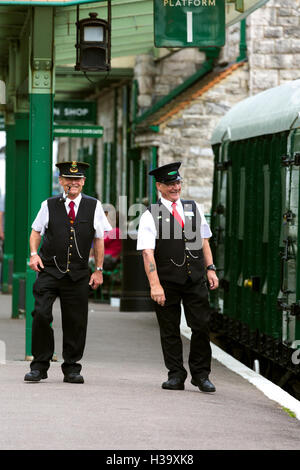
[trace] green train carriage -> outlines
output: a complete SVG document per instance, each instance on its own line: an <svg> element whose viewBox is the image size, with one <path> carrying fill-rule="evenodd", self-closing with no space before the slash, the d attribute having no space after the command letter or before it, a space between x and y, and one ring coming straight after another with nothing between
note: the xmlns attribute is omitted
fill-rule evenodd
<svg viewBox="0 0 300 470"><path fill-rule="evenodd" d="M213 309L212 330L227 338L227 343L251 364L255 358L260 359L269 377L273 373L281 384L299 376L300 318L300 266L299 195L300 141L300 80L295 80L246 99L236 105L221 119L212 136L212 145L215 161L211 223L213 235L212 248L220 280L220 288L210 296Z"/></svg>

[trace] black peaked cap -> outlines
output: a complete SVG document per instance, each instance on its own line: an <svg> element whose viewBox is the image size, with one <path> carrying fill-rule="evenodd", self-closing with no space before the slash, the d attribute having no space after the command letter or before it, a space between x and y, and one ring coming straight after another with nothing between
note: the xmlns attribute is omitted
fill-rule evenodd
<svg viewBox="0 0 300 470"><path fill-rule="evenodd" d="M154 169L149 172L149 175L154 176L157 182L166 183L170 182L179 181L182 179L180 175L178 170L181 165L181 162L175 162L173 163L167 164L160 167Z"/></svg>
<svg viewBox="0 0 300 470"><path fill-rule="evenodd" d="M73 161L70 161L66 162L61 162L55 165L59 168L60 172L59 176L77 178L81 178L85 177L85 174L87 169L90 165L88 163L82 162Z"/></svg>

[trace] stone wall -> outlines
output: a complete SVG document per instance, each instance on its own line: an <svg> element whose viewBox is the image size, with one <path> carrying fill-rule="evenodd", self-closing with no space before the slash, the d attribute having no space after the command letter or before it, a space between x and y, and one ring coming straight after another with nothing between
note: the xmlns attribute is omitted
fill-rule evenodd
<svg viewBox="0 0 300 470"><path fill-rule="evenodd" d="M219 56L218 63L222 64L227 63L235 62L238 57L239 57L240 53L239 47L240 43L240 23L237 23L227 28L226 29L226 45L222 48Z"/></svg>
<svg viewBox="0 0 300 470"><path fill-rule="evenodd" d="M139 91L138 102L140 114L153 105L157 101L164 96L168 95L172 90L190 76L195 73L205 59L205 55L197 49L193 48L186 48L170 54L170 55L157 60L151 55L143 55L137 56L134 74L138 84Z"/></svg>
<svg viewBox="0 0 300 470"><path fill-rule="evenodd" d="M201 204L205 213L210 212L214 163L213 153L210 143L210 137L220 118L235 104L248 96L248 65L247 63L202 95L183 111L177 114L160 128L161 136L159 151L159 164L165 164L175 160L182 161L182 168L181 173L184 179L182 194L183 198L192 198Z"/></svg>
<svg viewBox="0 0 300 470"><path fill-rule="evenodd" d="M182 83L186 79L195 73L200 67L205 60L205 54L197 49L195 48L186 48L176 52L167 57L156 62L156 71L154 79L153 93L152 97L154 102L155 102L162 97L169 94L172 90Z"/></svg>
<svg viewBox="0 0 300 470"><path fill-rule="evenodd" d="M0 80L0 104L5 104L6 102L6 95L5 97L6 93L5 84L4 82Z"/></svg>
<svg viewBox="0 0 300 470"><path fill-rule="evenodd" d="M184 179L182 194L183 198L192 198L201 204L206 213L210 212L212 191L213 169L213 154L210 142L210 137L219 120L234 104L248 96L248 65L246 64L240 69L212 88L200 98L195 101L183 111L177 114L171 119L161 125L159 134L146 132L137 136L136 140L137 146L144 147L153 145L158 147L159 166L174 161L182 161L181 173ZM205 54L194 48L185 48L156 62L148 56L141 56L137 58L136 77L139 81L140 89L143 93L138 97L143 112L160 98L167 95L177 86L198 70L205 59ZM226 45L222 50L218 60L219 64L235 62L240 53L239 49L240 37L240 23L227 29L226 36ZM146 75L141 74L142 70L151 72L151 82L146 80ZM141 62L145 64L142 68Z"/></svg>
<svg viewBox="0 0 300 470"><path fill-rule="evenodd" d="M148 54L136 56L136 62L134 72L138 85L138 105L140 114L146 109L152 105L152 99L154 79L156 72L153 55Z"/></svg>
<svg viewBox="0 0 300 470"><path fill-rule="evenodd" d="M250 94L252 95L269 88L277 86L286 82L300 77L300 0L270 0L264 7L259 9L248 17L248 49L250 69L250 78L249 82Z"/></svg>

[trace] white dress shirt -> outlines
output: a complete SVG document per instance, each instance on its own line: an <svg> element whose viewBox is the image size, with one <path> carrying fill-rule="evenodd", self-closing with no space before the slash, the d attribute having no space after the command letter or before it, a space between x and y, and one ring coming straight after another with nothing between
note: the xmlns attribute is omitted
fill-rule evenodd
<svg viewBox="0 0 300 470"><path fill-rule="evenodd" d="M101 202L97 200L94 216L94 224L95 234L94 238L103 238L105 231L109 231L113 229L112 228L108 221L103 210ZM49 217L49 213L47 200L42 202L41 207L32 225L32 229L38 232L42 235L44 235L45 231L48 227ZM80 202L82 197L81 193L73 200L74 204L75 217L77 214ZM66 209L67 215L70 210L69 203L71 200L64 193L64 197L66 200L64 204Z"/></svg>
<svg viewBox="0 0 300 470"><path fill-rule="evenodd" d="M149 210L146 210L142 215L140 220L138 232L137 243L137 250L151 249L155 249L155 245L157 232L154 220ZM198 209L201 217L201 239L210 238L212 235L211 231L200 206L196 203ZM189 211L185 207L185 213L180 198L176 202L177 210L184 223L185 221L185 215L189 215ZM172 202L162 197L161 196L161 201L168 210L172 213Z"/></svg>

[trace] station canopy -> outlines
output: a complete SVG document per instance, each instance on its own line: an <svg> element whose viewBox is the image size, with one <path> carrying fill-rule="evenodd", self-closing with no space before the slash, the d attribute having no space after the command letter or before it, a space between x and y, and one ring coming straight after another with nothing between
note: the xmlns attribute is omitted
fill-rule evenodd
<svg viewBox="0 0 300 470"><path fill-rule="evenodd" d="M88 17L90 12L96 12L99 18L107 19L107 1L101 0L94 2L83 0L0 0L0 69L8 64L9 45L12 41L21 39L28 21L30 6L55 6L55 60L57 80L55 87L59 88L60 74L67 90L69 84L72 89L72 82L75 77L83 76L81 72L73 73L76 53L75 47L76 37L76 15L77 5L80 5L80 19ZM125 69L129 67L133 68L136 55L152 52L154 51L153 0L111 0L112 18L111 52L112 62L112 71L109 75L109 80L114 78L114 68L118 76L120 68ZM258 8L266 4L268 0L226 0L226 24L230 25L239 21ZM201 2L209 0L161 0L170 2L176 7L188 5L188 2ZM71 79L67 80L67 70ZM158 55L163 51L156 49ZM62 99L67 97L62 93ZM103 76L103 72L98 77Z"/></svg>

